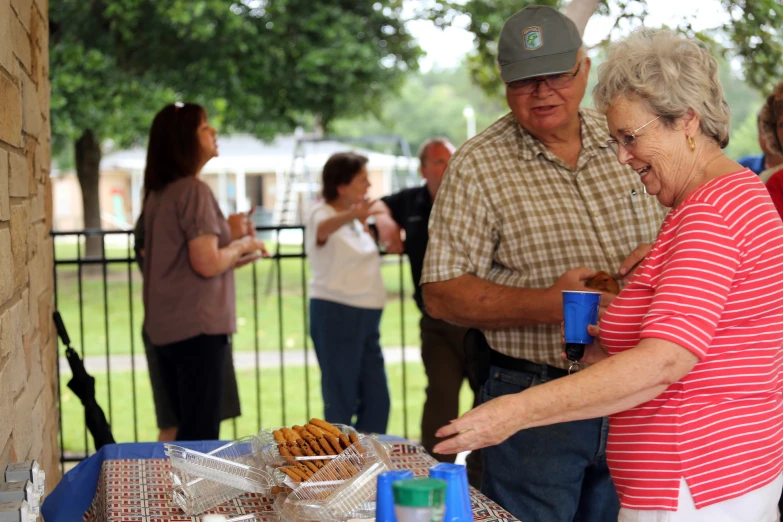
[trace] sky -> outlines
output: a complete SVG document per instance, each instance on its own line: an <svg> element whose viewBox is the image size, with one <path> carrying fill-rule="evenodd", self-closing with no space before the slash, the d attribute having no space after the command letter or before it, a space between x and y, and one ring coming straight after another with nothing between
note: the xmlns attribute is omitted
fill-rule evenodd
<svg viewBox="0 0 783 522"><path fill-rule="evenodd" d="M473 49L472 35L463 29L467 24L467 18L455 19L455 25L445 30L438 29L433 23L425 21L409 21L405 26L418 41L420 46L427 54L420 62L421 71L429 71L432 67L449 68L459 65L464 55ZM692 22L695 31L714 27L727 23L730 19L718 0L649 0L646 26L657 27L665 24L676 25L681 24L684 17ZM589 46L597 43L604 39L613 22L613 18L593 16L586 27L584 41ZM406 16L411 16L417 7L426 4L426 0L405 0L404 9Z"/></svg>

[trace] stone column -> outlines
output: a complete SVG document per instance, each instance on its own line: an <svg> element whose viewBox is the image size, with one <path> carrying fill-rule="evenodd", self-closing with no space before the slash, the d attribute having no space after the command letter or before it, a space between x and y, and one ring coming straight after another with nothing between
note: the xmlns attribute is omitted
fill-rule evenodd
<svg viewBox="0 0 783 522"><path fill-rule="evenodd" d="M53 264L52 240L49 235L52 221L52 201L49 175L51 150L49 112L48 29L48 8L46 0L0 0L0 471L10 461L37 460L47 473L47 489L51 490L59 478L59 461L56 358L57 342L52 320Z"/></svg>

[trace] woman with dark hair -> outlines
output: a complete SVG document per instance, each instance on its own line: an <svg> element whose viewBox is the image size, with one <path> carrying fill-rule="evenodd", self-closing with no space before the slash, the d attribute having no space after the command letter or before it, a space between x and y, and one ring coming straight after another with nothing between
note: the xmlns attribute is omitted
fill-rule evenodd
<svg viewBox="0 0 783 522"><path fill-rule="evenodd" d="M161 376L177 421L177 440L206 440L218 438L224 385L224 369L232 334L236 331L233 269L258 259L265 251L263 243L255 238L245 222L225 219L208 185L197 178L202 168L217 153L216 132L209 124L205 110L197 104L169 104L157 114L151 126L145 172L143 291L145 314L144 327L158 356Z"/></svg>
<svg viewBox="0 0 783 522"><path fill-rule="evenodd" d="M363 432L385 433L388 421L390 402L383 357L379 341L379 325L385 298L385 290L380 270L381 262L378 249L366 226L366 220L373 213L370 209L372 202L365 199L369 186L366 157L352 153L337 153L330 157L324 166L322 180L324 201L314 205L308 216L306 227L306 244L312 272L310 287L310 331L321 370L325 420L350 425Z"/></svg>
<svg viewBox="0 0 783 522"><path fill-rule="evenodd" d="M172 409L160 369L159 358L156 350L145 330L142 327L142 337L151 387L157 425L159 430L158 442L176 441L177 431L177 417ZM221 421L238 417L242 414L231 346L229 346L224 367L224 390L221 411ZM134 249L139 269L143 274L144 240L144 215L142 211L134 228ZM249 227L246 232L238 233L238 238L253 232L252 223L246 214L234 214L229 217L229 225L234 229L235 225Z"/></svg>

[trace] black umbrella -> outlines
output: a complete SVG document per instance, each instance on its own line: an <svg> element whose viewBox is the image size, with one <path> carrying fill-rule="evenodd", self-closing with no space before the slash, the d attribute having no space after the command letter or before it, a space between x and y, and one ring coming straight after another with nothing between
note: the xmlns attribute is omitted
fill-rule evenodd
<svg viewBox="0 0 783 522"><path fill-rule="evenodd" d="M111 429L103 411L97 402L95 396L95 379L87 373L83 363L78 354L70 345L70 340L59 312L55 311L53 316L58 334L62 342L66 347L66 356L73 375L67 386L79 397L85 408L85 417L86 425L93 437L96 450L107 444L115 444Z"/></svg>

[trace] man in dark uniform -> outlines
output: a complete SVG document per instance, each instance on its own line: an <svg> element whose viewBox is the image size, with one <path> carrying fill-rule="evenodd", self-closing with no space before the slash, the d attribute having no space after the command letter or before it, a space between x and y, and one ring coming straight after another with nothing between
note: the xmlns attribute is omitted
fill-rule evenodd
<svg viewBox="0 0 783 522"><path fill-rule="evenodd" d="M421 354L428 380L421 424L422 445L440 462L453 462L456 456L433 454L432 449L437 442L435 431L459 415L459 392L466 377L475 394L478 386L472 366L467 360L463 345L467 329L429 316L426 311L419 282L428 241L428 224L431 208L450 158L454 151L454 146L445 138L436 137L425 141L419 151L420 171L426 183L418 187L409 188L382 198L375 204L374 209L380 212L375 218L380 241L389 253L406 253L409 259L415 290L414 298L422 314L420 322L421 342ZM467 463L470 484L480 487L481 465L479 451L468 456Z"/></svg>

